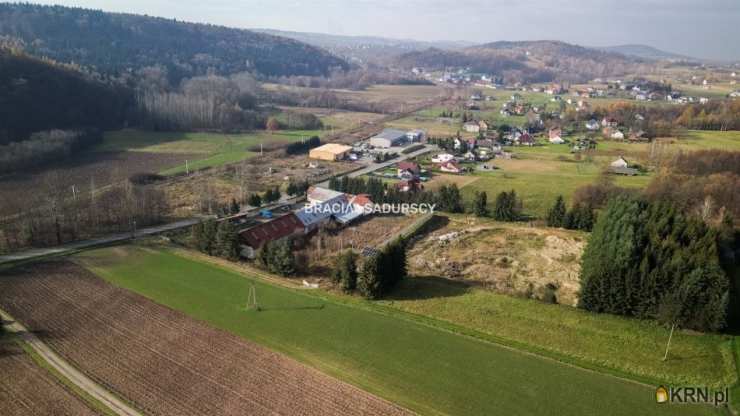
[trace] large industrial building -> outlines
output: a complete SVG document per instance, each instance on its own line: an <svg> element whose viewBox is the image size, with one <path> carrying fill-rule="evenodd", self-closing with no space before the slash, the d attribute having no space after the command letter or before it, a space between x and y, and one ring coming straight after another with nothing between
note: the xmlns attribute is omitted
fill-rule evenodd
<svg viewBox="0 0 740 416"><path fill-rule="evenodd" d="M336 161L346 159L353 147L334 143L329 143L310 150L309 155L310 158L314 159L330 161Z"/></svg>
<svg viewBox="0 0 740 416"><path fill-rule="evenodd" d="M402 144L408 139L406 131L395 129L384 129L381 133L369 139L369 144L374 147L379 148L386 148L398 146Z"/></svg>

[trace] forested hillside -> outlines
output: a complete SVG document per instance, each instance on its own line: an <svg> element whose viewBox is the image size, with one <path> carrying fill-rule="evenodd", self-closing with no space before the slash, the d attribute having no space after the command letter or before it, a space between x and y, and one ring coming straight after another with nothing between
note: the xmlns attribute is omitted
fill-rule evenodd
<svg viewBox="0 0 740 416"><path fill-rule="evenodd" d="M442 69L452 67L468 67L475 72L488 73L503 77L506 82L544 82L556 80L567 81L584 81L598 77L617 76L648 72L655 64L635 57L629 57L616 53L606 52L557 41L530 41L512 42L502 41L467 48L456 51L447 51L439 49L411 52L400 56L396 61L397 65L408 68L418 66L430 69Z"/></svg>
<svg viewBox="0 0 740 416"><path fill-rule="evenodd" d="M73 69L6 50L0 50L0 121L0 145L26 140L34 132L53 129L76 129L92 127L103 129L120 128L134 104L133 94L129 89L96 81Z"/></svg>
<svg viewBox="0 0 740 416"><path fill-rule="evenodd" d="M183 78L203 75L211 71L224 75L247 71L268 75L326 75L334 68L348 68L347 63L323 50L294 40L255 32L212 25L189 23L168 19L67 7L24 4L0 4L0 34L6 42L19 46L32 55L49 57L62 62L72 62L93 68L100 73L117 75L145 67L158 66L166 68L170 81L176 83Z"/></svg>

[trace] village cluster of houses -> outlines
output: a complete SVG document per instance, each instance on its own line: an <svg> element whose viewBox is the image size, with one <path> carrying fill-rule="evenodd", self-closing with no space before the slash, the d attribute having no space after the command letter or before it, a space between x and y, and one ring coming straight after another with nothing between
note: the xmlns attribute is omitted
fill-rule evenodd
<svg viewBox="0 0 740 416"><path fill-rule="evenodd" d="M240 239L241 255L247 258L254 258L258 249L263 247L266 243L288 237L305 237L331 221L339 226L345 226L365 216L370 211L366 208L373 203L367 195L352 195L320 187L310 187L307 193L307 206L241 231L239 235Z"/></svg>

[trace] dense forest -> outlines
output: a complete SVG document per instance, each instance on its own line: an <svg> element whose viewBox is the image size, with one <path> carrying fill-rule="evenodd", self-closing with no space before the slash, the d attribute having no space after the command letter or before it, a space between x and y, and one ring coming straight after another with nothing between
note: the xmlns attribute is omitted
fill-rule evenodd
<svg viewBox="0 0 740 416"><path fill-rule="evenodd" d="M114 86L93 80L76 70L9 51L0 49L0 121L0 145L28 139L33 132L55 129L76 129L86 127L95 127L101 129L111 129L121 127L134 103L133 92L126 88Z"/></svg>
<svg viewBox="0 0 740 416"><path fill-rule="evenodd" d="M160 66L166 69L169 80L174 84L185 78L206 74L212 72L225 75L246 71L275 76L304 75L326 75L334 68L348 69L348 63L321 49L293 40L255 32L212 25L189 23L168 19L67 7L0 3L0 35L5 43L21 48L31 55L48 57L61 62L80 64L106 75L121 76L132 70L153 66Z"/></svg>

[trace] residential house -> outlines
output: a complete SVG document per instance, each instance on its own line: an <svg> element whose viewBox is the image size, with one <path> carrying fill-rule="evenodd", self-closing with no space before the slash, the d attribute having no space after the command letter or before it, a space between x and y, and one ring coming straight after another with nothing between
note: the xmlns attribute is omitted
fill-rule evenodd
<svg viewBox="0 0 740 416"><path fill-rule="evenodd" d="M548 133L548 136L550 143L555 144L562 144L566 142L562 139L562 131L560 127L554 127L556 128L551 128Z"/></svg>
<svg viewBox="0 0 740 416"><path fill-rule="evenodd" d="M452 161L448 161L448 162L443 163L440 165L440 169L442 172L453 173L458 174L462 172L462 170L456 162Z"/></svg>
<svg viewBox="0 0 740 416"><path fill-rule="evenodd" d="M420 177L421 169L419 165L413 162L404 161L399 163L397 167L398 169L397 175L399 179L407 180Z"/></svg>
<svg viewBox="0 0 740 416"><path fill-rule="evenodd" d="M343 197L344 193L326 188L313 186L308 188L307 195L307 200L309 204L318 204L325 203L331 201L335 201Z"/></svg>
<svg viewBox="0 0 740 416"><path fill-rule="evenodd" d="M454 155L446 153L442 153L435 156L430 160L434 163L446 163L454 160L455 159Z"/></svg>
<svg viewBox="0 0 740 416"><path fill-rule="evenodd" d="M534 138L530 134L525 132L525 133L521 134L516 141L519 145L526 146L533 146L536 142Z"/></svg>
<svg viewBox="0 0 740 416"><path fill-rule="evenodd" d="M600 125L597 120L593 119L592 119L585 123L586 130L595 131L599 130L600 126Z"/></svg>
<svg viewBox="0 0 740 416"><path fill-rule="evenodd" d="M614 168L624 168L629 167L629 164L624 157L620 156L619 158L610 163L610 166Z"/></svg>
<svg viewBox="0 0 740 416"><path fill-rule="evenodd" d="M420 180L418 179L404 180L399 182L395 184L396 189L402 192L415 192L423 189L423 187Z"/></svg>
<svg viewBox="0 0 740 416"><path fill-rule="evenodd" d="M463 127L464 130L469 133L479 133L481 129L479 123L474 121L469 121L464 124Z"/></svg>
<svg viewBox="0 0 740 416"><path fill-rule="evenodd" d="M619 140L624 140L625 138L625 136L623 132L619 130L614 130L610 136L608 136L612 139Z"/></svg>
<svg viewBox="0 0 740 416"><path fill-rule="evenodd" d="M603 127L610 127L614 128L618 127L619 123L615 118L611 117L607 117L603 118L601 123Z"/></svg>

